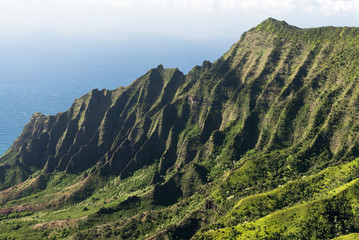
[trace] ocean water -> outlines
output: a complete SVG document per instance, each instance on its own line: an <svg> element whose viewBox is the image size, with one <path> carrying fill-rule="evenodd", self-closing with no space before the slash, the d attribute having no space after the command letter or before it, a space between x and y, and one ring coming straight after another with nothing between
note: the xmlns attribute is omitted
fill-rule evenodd
<svg viewBox="0 0 359 240"><path fill-rule="evenodd" d="M70 107L74 100L96 88L114 89L120 86L126 86L152 68L162 64L166 67L177 67L186 74L194 65L201 65L203 60L214 61L230 48L231 42L216 41L208 42L179 41L175 39L147 40L112 43L77 41L60 41L56 39L48 39L42 42L29 39L25 43L21 41L13 43L0 43L0 156L8 149L30 119L34 112L40 112L47 115L65 111Z"/></svg>
<svg viewBox="0 0 359 240"><path fill-rule="evenodd" d="M63 111L71 104L72 98L73 100L77 94L73 91L71 92L65 91L57 86L50 86L47 84L25 82L20 84L16 82L1 82L0 85L0 143L0 153L6 152L10 145L21 132L24 126L29 120L31 116L34 112L42 112L48 114L55 114L56 112Z"/></svg>
<svg viewBox="0 0 359 240"><path fill-rule="evenodd" d="M126 79L123 81L113 81L98 83L101 82L90 78L79 78L72 80L65 80L52 78L52 81L38 81L34 80L22 81L1 81L0 86L0 156L10 147L12 143L21 132L24 126L30 119L34 112L40 112L44 114L54 114L65 111L69 108L75 99L80 97L94 88L98 88L99 85L107 88L112 89L121 85L126 85L130 81Z"/></svg>

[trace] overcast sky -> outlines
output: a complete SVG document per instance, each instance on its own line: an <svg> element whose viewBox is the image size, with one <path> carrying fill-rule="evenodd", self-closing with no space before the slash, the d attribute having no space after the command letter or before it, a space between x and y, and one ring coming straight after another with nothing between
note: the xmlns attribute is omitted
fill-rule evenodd
<svg viewBox="0 0 359 240"><path fill-rule="evenodd" d="M359 0L190 0L0 0L0 82L29 77L39 78L38 73L45 79L47 74L55 69L59 72L57 76L71 70L64 78L72 78L71 74L86 75L85 71L95 77L102 76L111 79L126 78L127 84L151 67L154 67L161 63L166 67L178 67L185 72L206 59L213 61L219 57L234 43L239 39L241 34L269 17L273 17L299 27L340 26L359 26ZM2 69L11 75L2 76Z"/></svg>
<svg viewBox="0 0 359 240"><path fill-rule="evenodd" d="M268 17L274 17L300 27L312 27L324 25L349 25L353 26L358 25L359 7L359 0L0 0L0 33L2 38L12 38L32 34L45 33L66 36L105 38L120 40L143 34L184 38L191 39L208 39L216 37L225 38L232 37L247 29L256 25Z"/></svg>

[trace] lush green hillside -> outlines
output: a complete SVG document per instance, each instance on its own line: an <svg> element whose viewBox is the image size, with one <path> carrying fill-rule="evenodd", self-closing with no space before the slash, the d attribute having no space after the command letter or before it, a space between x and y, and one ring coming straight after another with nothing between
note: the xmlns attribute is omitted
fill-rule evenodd
<svg viewBox="0 0 359 240"><path fill-rule="evenodd" d="M229 51L214 63L205 61L185 75L177 69L164 69L161 65L151 70L128 86L111 91L95 90L75 101L68 111L50 117L35 113L11 148L0 159L0 239L93 239L97 238L132 239L355 239L359 233L359 179L359 124L359 80L359 29L326 27L313 29L300 29L273 19L269 19L242 35Z"/></svg>

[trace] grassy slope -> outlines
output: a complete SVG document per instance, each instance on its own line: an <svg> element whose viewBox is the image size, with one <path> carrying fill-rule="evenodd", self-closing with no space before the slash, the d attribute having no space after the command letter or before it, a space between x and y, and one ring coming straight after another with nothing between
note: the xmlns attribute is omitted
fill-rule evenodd
<svg viewBox="0 0 359 240"><path fill-rule="evenodd" d="M317 174L299 179L288 183L273 190L258 194L254 194L243 198L223 217L215 224L202 230L203 233L198 234L198 238L211 239L225 239L229 237L234 237L240 239L256 239L263 238L276 239L280 237L285 238L307 239L313 237L316 239L327 239L335 237L336 235L358 230L356 215L359 204L357 194L359 185L357 177L359 168L358 159L354 161L340 166L327 168ZM338 228L334 230L331 228Z"/></svg>

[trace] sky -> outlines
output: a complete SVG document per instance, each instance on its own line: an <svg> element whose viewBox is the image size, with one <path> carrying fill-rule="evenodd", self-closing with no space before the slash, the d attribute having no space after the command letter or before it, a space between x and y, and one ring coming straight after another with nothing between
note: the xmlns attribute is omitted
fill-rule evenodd
<svg viewBox="0 0 359 240"><path fill-rule="evenodd" d="M189 0L0 0L0 81L15 81L30 76L44 80L52 71L64 78L76 78L73 74L82 75L85 71L88 75L122 79L122 85L126 85L150 68L162 64L166 67L178 67L186 73L195 65L200 65L203 60L215 61L234 43L238 40L243 32L255 26L269 17L273 17L299 27L340 26L359 26L359 0ZM1 77L1 70L11 72L10 76ZM104 87L115 87L103 82Z"/></svg>
<svg viewBox="0 0 359 240"><path fill-rule="evenodd" d="M146 34L153 36L166 36L193 39L209 39L219 35L226 37L233 35L230 31L241 31L258 23L269 17L280 18L294 24L306 27L325 25L353 25L358 21L359 5L359 0L0 0L0 28L2 37L11 39L29 35L42 33L78 37L92 37L125 41L134 36Z"/></svg>

